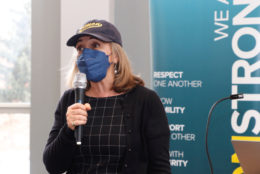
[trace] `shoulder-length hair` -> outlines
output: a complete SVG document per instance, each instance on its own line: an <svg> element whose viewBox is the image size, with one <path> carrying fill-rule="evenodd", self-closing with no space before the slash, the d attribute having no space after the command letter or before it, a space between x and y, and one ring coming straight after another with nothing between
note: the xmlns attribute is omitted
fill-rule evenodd
<svg viewBox="0 0 260 174"><path fill-rule="evenodd" d="M133 74L131 68L130 63L126 54L122 47L118 44L113 42L111 42L112 54L116 57L118 58L118 62L116 66L117 68L117 73L115 73L114 81L112 87L114 91L119 93L128 91L135 87L137 85L145 86L144 85L144 81L139 77ZM69 71L68 73L67 82L69 87L73 87L73 81L76 73L79 71L76 64L76 59L73 60L73 65ZM87 91L91 87L90 83L88 80L87 89Z"/></svg>

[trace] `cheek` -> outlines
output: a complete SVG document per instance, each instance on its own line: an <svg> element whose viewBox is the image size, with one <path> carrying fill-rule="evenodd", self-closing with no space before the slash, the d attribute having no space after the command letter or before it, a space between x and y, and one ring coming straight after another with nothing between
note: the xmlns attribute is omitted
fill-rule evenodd
<svg viewBox="0 0 260 174"><path fill-rule="evenodd" d="M112 56L109 56L108 58L110 65L113 61L113 60Z"/></svg>
<svg viewBox="0 0 260 174"><path fill-rule="evenodd" d="M112 55L110 50L108 49L104 51L107 56L108 54L108 60L111 64L114 60L114 59Z"/></svg>
<svg viewBox="0 0 260 174"><path fill-rule="evenodd" d="M106 55L111 55L112 51L109 44L105 44L105 46L104 44L102 48L103 50L104 53L105 51Z"/></svg>

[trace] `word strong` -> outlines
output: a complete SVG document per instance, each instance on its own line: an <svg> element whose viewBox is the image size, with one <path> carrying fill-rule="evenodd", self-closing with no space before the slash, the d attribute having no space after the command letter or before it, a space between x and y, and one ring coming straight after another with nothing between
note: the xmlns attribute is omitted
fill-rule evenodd
<svg viewBox="0 0 260 174"><path fill-rule="evenodd" d="M239 59L235 61L232 66L232 94L241 93L238 88L243 85L260 85L260 61L256 58L260 56L260 34L259 30L260 26L260 15L259 17L260 0L233 0L233 5L241 8L238 8L242 10L235 15L232 21L232 25L238 28L233 35L232 40L232 48L234 55ZM231 100L231 108L233 112L231 116L231 126L235 134L239 134L239 136L243 136L246 132L250 132L254 135L258 135L260 132L260 114L257 108L250 108L242 113L239 113L238 108L239 110L238 103L240 102L246 104L245 102L249 102L254 106L253 102L260 102L260 94L256 93L252 93L252 91L242 91L244 94L244 98L237 100ZM244 50L240 48L239 41L242 36L247 37L252 37L255 42L251 45L255 45L248 50ZM239 167L233 170L233 174L240 174L242 169ZM234 159L231 163L236 163ZM236 154L232 154L233 158ZM259 11L256 13L257 9Z"/></svg>

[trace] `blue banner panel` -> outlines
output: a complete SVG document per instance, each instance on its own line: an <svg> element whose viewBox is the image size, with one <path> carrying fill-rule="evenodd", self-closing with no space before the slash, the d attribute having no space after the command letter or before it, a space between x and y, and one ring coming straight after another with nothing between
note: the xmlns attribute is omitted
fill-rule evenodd
<svg viewBox="0 0 260 174"><path fill-rule="evenodd" d="M223 101L214 109L209 129L209 150L215 174L241 174L242 170L231 143L232 136L245 137L256 137L260 136L260 45L260 0L154 0L150 0L151 28L153 67L153 87L158 93L165 108L169 122L169 127L171 131L170 154L170 161L173 174L206 174L210 173L205 147L205 132L208 113L213 103L222 98L238 93L244 93L244 99Z"/></svg>

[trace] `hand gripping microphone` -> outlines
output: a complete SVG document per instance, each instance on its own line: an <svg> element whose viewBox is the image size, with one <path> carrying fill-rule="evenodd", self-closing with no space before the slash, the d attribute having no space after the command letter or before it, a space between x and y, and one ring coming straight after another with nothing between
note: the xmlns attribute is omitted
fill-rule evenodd
<svg viewBox="0 0 260 174"><path fill-rule="evenodd" d="M87 82L86 75L83 73L77 73L75 77L74 85L75 97L75 103L79 103L84 104L84 100L85 92L87 84ZM79 145L81 145L82 133L82 126L80 125L75 128L75 130L74 135L76 140L76 144Z"/></svg>

